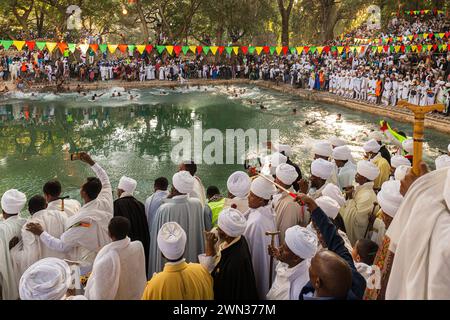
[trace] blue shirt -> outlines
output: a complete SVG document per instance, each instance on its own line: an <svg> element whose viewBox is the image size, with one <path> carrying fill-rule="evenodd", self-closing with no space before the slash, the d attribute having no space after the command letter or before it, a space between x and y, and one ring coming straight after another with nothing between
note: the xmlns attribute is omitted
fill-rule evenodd
<svg viewBox="0 0 450 320"><path fill-rule="evenodd" d="M149 229L150 230L152 225L153 219L157 211L161 204L163 199L168 198L166 197L170 194L169 193L168 191L157 190L154 194L147 198L145 202L145 213L147 218Z"/></svg>

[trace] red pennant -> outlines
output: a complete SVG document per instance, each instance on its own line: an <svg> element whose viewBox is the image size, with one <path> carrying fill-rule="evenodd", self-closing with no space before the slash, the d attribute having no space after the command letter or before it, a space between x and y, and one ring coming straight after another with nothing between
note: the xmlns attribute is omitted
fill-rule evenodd
<svg viewBox="0 0 450 320"><path fill-rule="evenodd" d="M197 54L201 54L203 50L203 47L201 46L197 46L196 50L197 52Z"/></svg>
<svg viewBox="0 0 450 320"><path fill-rule="evenodd" d="M124 53L125 53L128 48L128 45L124 44L120 44L118 47L121 52Z"/></svg>
<svg viewBox="0 0 450 320"><path fill-rule="evenodd" d="M177 56L179 55L182 49L182 47L178 45L174 46L174 51Z"/></svg>
<svg viewBox="0 0 450 320"><path fill-rule="evenodd" d="M325 46L323 50L325 53L329 53L330 49L330 47L329 46Z"/></svg>
<svg viewBox="0 0 450 320"><path fill-rule="evenodd" d="M288 51L288 47L287 46L283 46L282 49L283 54L286 55Z"/></svg>
<svg viewBox="0 0 450 320"><path fill-rule="evenodd" d="M450 31L448 31L445 33L445 37L449 38L450 36Z"/></svg>
<svg viewBox="0 0 450 320"><path fill-rule="evenodd" d="M245 56L248 52L248 47L247 46L243 46L242 45L241 50Z"/></svg>
<svg viewBox="0 0 450 320"><path fill-rule="evenodd" d="M428 36L429 39L432 39L434 35L433 33L430 33Z"/></svg>
<svg viewBox="0 0 450 320"><path fill-rule="evenodd" d="M28 48L30 51L34 50L36 43L35 41L26 41L26 44Z"/></svg>
<svg viewBox="0 0 450 320"><path fill-rule="evenodd" d="M391 36L388 40L388 43L393 41L393 38Z"/></svg>
<svg viewBox="0 0 450 320"><path fill-rule="evenodd" d="M218 51L220 56L222 54L225 48L224 46L219 46Z"/></svg>
<svg viewBox="0 0 450 320"><path fill-rule="evenodd" d="M149 55L153 49L153 46L151 45L147 45L145 49L146 50Z"/></svg>
<svg viewBox="0 0 450 320"><path fill-rule="evenodd" d="M263 49L264 53L268 54L270 50L269 46L264 46Z"/></svg>
<svg viewBox="0 0 450 320"><path fill-rule="evenodd" d="M422 45L417 45L417 48L418 52L421 52L423 47Z"/></svg>
<svg viewBox="0 0 450 320"><path fill-rule="evenodd" d="M389 46L385 45L384 47L383 45L383 50L386 52L388 52Z"/></svg>
<svg viewBox="0 0 450 320"><path fill-rule="evenodd" d="M418 34L414 34L413 38L416 39L418 38Z"/></svg>
<svg viewBox="0 0 450 320"><path fill-rule="evenodd" d="M308 46L304 46L303 51L306 55L308 53L310 48Z"/></svg>
<svg viewBox="0 0 450 320"><path fill-rule="evenodd" d="M414 11L410 11L410 14L413 15L414 13Z"/></svg>
<svg viewBox="0 0 450 320"><path fill-rule="evenodd" d="M66 43L62 42L58 43L57 45L61 53L63 54L64 52L68 47L68 45Z"/></svg>
<svg viewBox="0 0 450 320"><path fill-rule="evenodd" d="M99 46L97 45L99 44L91 44L90 47L96 54L97 51Z"/></svg>
<svg viewBox="0 0 450 320"><path fill-rule="evenodd" d="M450 51L450 44L447 45L447 50Z"/></svg>
<svg viewBox="0 0 450 320"><path fill-rule="evenodd" d="M424 14L424 10L421 10L420 13L421 14L423 15Z"/></svg>
<svg viewBox="0 0 450 320"><path fill-rule="evenodd" d="M433 46L433 50L436 51L437 51L438 46L436 45L438 44L434 44Z"/></svg>
<svg viewBox="0 0 450 320"><path fill-rule="evenodd" d="M360 54L361 52L362 54L365 50L365 47L363 46L361 46Z"/></svg>
<svg viewBox="0 0 450 320"><path fill-rule="evenodd" d="M400 49L403 54L405 51L405 46L403 45L401 45Z"/></svg>

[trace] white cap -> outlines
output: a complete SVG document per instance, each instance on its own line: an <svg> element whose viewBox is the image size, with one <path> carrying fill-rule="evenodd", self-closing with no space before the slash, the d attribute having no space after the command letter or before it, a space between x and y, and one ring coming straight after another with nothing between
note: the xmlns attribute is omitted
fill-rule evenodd
<svg viewBox="0 0 450 320"><path fill-rule="evenodd" d="M272 154L270 158L270 170L272 175L274 175L276 172L276 168L281 164L283 164L287 162L287 157L284 155L278 152L276 152Z"/></svg>
<svg viewBox="0 0 450 320"><path fill-rule="evenodd" d="M330 142L326 141L321 141L314 144L312 151L313 149L313 154L318 155L324 157L330 157L332 153L332 147Z"/></svg>
<svg viewBox="0 0 450 320"><path fill-rule="evenodd" d="M377 141L383 141L384 135L382 132L378 131L373 131L371 132L370 132L368 137L369 137L370 140L373 139Z"/></svg>
<svg viewBox="0 0 450 320"><path fill-rule="evenodd" d="M230 175L230 176L227 181L227 185L228 191L236 197L241 198L245 198L248 194L250 190L251 184L251 180L247 173L246 173L242 171L237 171Z"/></svg>
<svg viewBox="0 0 450 320"><path fill-rule="evenodd" d="M400 193L400 181L396 180L390 180L392 181L387 181L382 185L381 189L377 195L377 199L380 206L384 213L388 214L392 219L395 215L403 200L403 196Z"/></svg>
<svg viewBox="0 0 450 320"><path fill-rule="evenodd" d="M296 225L289 228L285 231L285 242L288 247L294 254L303 259L310 259L314 257L317 251L318 241L317 236L311 231L306 228Z"/></svg>
<svg viewBox="0 0 450 320"><path fill-rule="evenodd" d="M330 138L329 137L329 142L330 142L332 146L337 147L345 146L347 143L347 142L335 136L334 136Z"/></svg>
<svg viewBox="0 0 450 320"><path fill-rule="evenodd" d="M180 171L176 173L175 173L172 179L172 183L174 187L179 193L186 194L190 193L193 191L195 179L188 171Z"/></svg>
<svg viewBox="0 0 450 320"><path fill-rule="evenodd" d="M321 158L314 160L311 165L311 174L324 180L326 180L332 175L334 168L334 164Z"/></svg>
<svg viewBox="0 0 450 320"><path fill-rule="evenodd" d="M413 139L409 138L411 139L407 139L402 142L402 147L408 154L412 154L413 152Z"/></svg>
<svg viewBox="0 0 450 320"><path fill-rule="evenodd" d="M251 192L258 197L259 197L266 200L270 200L271 196L275 194L277 191L273 184L268 181L262 177L258 177L252 181L251 188ZM267 178L271 180L273 180L273 178L268 176Z"/></svg>
<svg viewBox="0 0 450 320"><path fill-rule="evenodd" d="M450 167L450 156L446 155L441 155L435 159L436 170L438 170L444 168Z"/></svg>
<svg viewBox="0 0 450 320"><path fill-rule="evenodd" d="M284 152L285 156L290 157L292 154L292 150L290 146L286 144L279 144L275 146L275 148L279 153Z"/></svg>
<svg viewBox="0 0 450 320"><path fill-rule="evenodd" d="M375 139L371 139L363 145L363 148L366 153L370 152L374 153L378 153L381 147L381 146Z"/></svg>
<svg viewBox="0 0 450 320"><path fill-rule="evenodd" d="M410 168L411 170L411 166L409 165L399 165L401 166L397 167L394 173L394 179L399 181L403 180L407 173Z"/></svg>
<svg viewBox="0 0 450 320"><path fill-rule="evenodd" d="M349 147L345 145L346 146L340 146L333 149L332 158L336 160L346 161L352 159L351 151Z"/></svg>
<svg viewBox="0 0 450 320"><path fill-rule="evenodd" d="M241 236L244 232L246 228L246 220L241 213L241 212L233 208L226 208L221 211L218 218L218 227L227 235L231 237L236 237Z"/></svg>
<svg viewBox="0 0 450 320"><path fill-rule="evenodd" d="M183 256L185 249L187 238L186 234L182 227L176 222L167 222L161 226L157 236L157 243L160 250L165 257L170 260L175 260L180 258Z"/></svg>
<svg viewBox="0 0 450 320"><path fill-rule="evenodd" d="M345 205L346 201L340 189L336 185L332 183L328 183L324 188L322 191L322 195L325 196L329 197L336 201L339 205L341 207Z"/></svg>
<svg viewBox="0 0 450 320"><path fill-rule="evenodd" d="M450 143L448 146L448 152L450 152Z"/></svg>
<svg viewBox="0 0 450 320"><path fill-rule="evenodd" d="M371 181L373 181L379 176L380 172L379 168L376 165L369 161L363 160L362 160L357 163L357 173Z"/></svg>
<svg viewBox="0 0 450 320"><path fill-rule="evenodd" d="M337 201L336 201L330 197L326 196L321 196L315 200L316 204L322 209L329 218L334 219L335 219L339 212L340 208L340 206Z"/></svg>
<svg viewBox="0 0 450 320"><path fill-rule="evenodd" d="M406 157L400 155L396 155L391 158L391 166L394 168L396 168L402 165L410 166L411 163L410 162Z"/></svg>
<svg viewBox="0 0 450 320"><path fill-rule="evenodd" d="M23 193L15 189L10 189L4 193L1 199L1 206L4 212L11 215L18 214L19 214L21 210L22 210L26 203L26 195Z"/></svg>
<svg viewBox="0 0 450 320"><path fill-rule="evenodd" d="M298 177L298 174L294 167L288 164L281 164L277 167L276 172L276 176L283 184L291 186L294 183Z"/></svg>
<svg viewBox="0 0 450 320"><path fill-rule="evenodd" d="M118 189L120 189L128 193L132 194L135 190L137 185L137 181L131 178L124 176L122 176L120 180L118 185Z"/></svg>

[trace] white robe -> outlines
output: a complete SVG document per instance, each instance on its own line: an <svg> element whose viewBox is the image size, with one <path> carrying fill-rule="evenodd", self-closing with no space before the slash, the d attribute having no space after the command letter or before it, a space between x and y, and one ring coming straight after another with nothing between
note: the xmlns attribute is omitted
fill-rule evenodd
<svg viewBox="0 0 450 320"><path fill-rule="evenodd" d="M409 189L386 234L390 239L390 246L389 250L395 253L394 259L386 292L386 299L415 299L420 300L443 299L450 300L450 245L450 186L450 168L445 168L427 174L414 182Z"/></svg>
<svg viewBox="0 0 450 320"><path fill-rule="evenodd" d="M268 254L267 249L271 242L271 236L268 236L264 233L268 231L271 232L276 231L275 213L270 202L267 206L256 209L250 209L245 215L247 218L247 226L244 235L248 243L250 252L252 257L252 262L255 276L258 295L260 299L264 299L269 291L270 256ZM278 237L275 237L275 246L278 246Z"/></svg>
<svg viewBox="0 0 450 320"><path fill-rule="evenodd" d="M309 279L309 275L310 259L303 260L303 261L294 267L289 268L287 264L280 262L278 262L276 269L276 277L269 292L268 291L267 298L269 300L298 300L300 293L304 286L308 283Z"/></svg>
<svg viewBox="0 0 450 320"><path fill-rule="evenodd" d="M125 239L113 242L103 247L99 252L95 260L92 273L88 280L85 292L85 297L89 300L140 300L146 285L145 257L143 245L140 241L135 241L131 242L129 237Z"/></svg>
<svg viewBox="0 0 450 320"><path fill-rule="evenodd" d="M81 205L77 200L73 199L67 199L65 200L64 201L64 211L68 218L76 214L81 209ZM61 211L62 207L62 200L54 200L56 201L51 201L48 205L47 209L50 210L56 210Z"/></svg>
<svg viewBox="0 0 450 320"><path fill-rule="evenodd" d="M195 180L194 181L194 187L193 192L192 192L188 195L192 198L197 198L201 203L204 208L207 202L206 196L206 192L204 187L199 177L195 176L194 175Z"/></svg>

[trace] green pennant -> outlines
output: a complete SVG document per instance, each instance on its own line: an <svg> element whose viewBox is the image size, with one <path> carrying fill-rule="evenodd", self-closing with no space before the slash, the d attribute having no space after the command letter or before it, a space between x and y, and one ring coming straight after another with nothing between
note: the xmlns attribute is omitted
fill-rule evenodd
<svg viewBox="0 0 450 320"><path fill-rule="evenodd" d="M189 50L189 46L183 46L182 49L183 54L186 55Z"/></svg>
<svg viewBox="0 0 450 320"><path fill-rule="evenodd" d="M253 54L256 48L252 46L249 46L248 48L248 52L251 54Z"/></svg>
<svg viewBox="0 0 450 320"><path fill-rule="evenodd" d="M372 51L375 52L377 51L377 46L372 46Z"/></svg>
<svg viewBox="0 0 450 320"><path fill-rule="evenodd" d="M203 46L203 51L206 56L209 52L210 50L210 47L208 46Z"/></svg>
<svg viewBox="0 0 450 320"><path fill-rule="evenodd" d="M36 45L38 49L42 51L45 47L46 46L46 42L38 42L40 41L36 42Z"/></svg>
<svg viewBox="0 0 450 320"><path fill-rule="evenodd" d="M334 52L338 49L337 48L336 46L332 46L331 49L332 52Z"/></svg>
<svg viewBox="0 0 450 320"><path fill-rule="evenodd" d="M163 44L162 46L160 45L155 46L157 47L157 51L160 55L165 49L165 47Z"/></svg>
<svg viewBox="0 0 450 320"><path fill-rule="evenodd" d="M439 51L443 51L444 45L442 44L438 46L439 50Z"/></svg>
<svg viewBox="0 0 450 320"><path fill-rule="evenodd" d="M291 54L295 54L296 52L296 48L294 47L290 47L289 49L291 53Z"/></svg>
<svg viewBox="0 0 450 320"><path fill-rule="evenodd" d="M72 43L68 43L68 48L71 53L74 53L76 49L76 44Z"/></svg>
<svg viewBox="0 0 450 320"><path fill-rule="evenodd" d="M411 47L409 44L407 47L406 45L405 52L407 52L407 53L411 51Z"/></svg>
<svg viewBox="0 0 450 320"><path fill-rule="evenodd" d="M276 49L275 47L271 46L270 49L270 54L273 55Z"/></svg>
<svg viewBox="0 0 450 320"><path fill-rule="evenodd" d="M394 53L395 52L395 48L392 44L390 47L390 53Z"/></svg>
<svg viewBox="0 0 450 320"><path fill-rule="evenodd" d="M107 51L107 44L100 44L99 47L101 52L104 53Z"/></svg>
<svg viewBox="0 0 450 320"><path fill-rule="evenodd" d="M135 45L128 45L128 48L129 52L134 53L134 51L136 47Z"/></svg>
<svg viewBox="0 0 450 320"><path fill-rule="evenodd" d="M8 50L11 46L13 44L13 40L1 40L1 45L5 48L3 49Z"/></svg>
<svg viewBox="0 0 450 320"><path fill-rule="evenodd" d="M311 54L314 54L317 49L317 47L313 46L311 46L310 49Z"/></svg>
<svg viewBox="0 0 450 320"><path fill-rule="evenodd" d="M226 47L225 48L225 49L228 55L231 55L232 49L233 48L228 46Z"/></svg>

